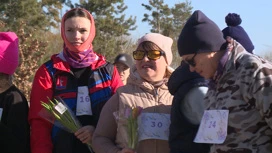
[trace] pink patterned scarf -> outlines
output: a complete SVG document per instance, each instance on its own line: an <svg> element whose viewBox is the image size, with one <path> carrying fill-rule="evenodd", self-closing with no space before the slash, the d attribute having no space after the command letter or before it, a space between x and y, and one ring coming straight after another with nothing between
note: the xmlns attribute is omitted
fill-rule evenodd
<svg viewBox="0 0 272 153"><path fill-rule="evenodd" d="M71 67L72 66L74 68L82 68L90 66L92 63L98 59L98 57L94 51L89 49L89 50L84 51L80 52L75 52L71 51L70 52L68 48L64 48L63 53L64 57Z"/></svg>

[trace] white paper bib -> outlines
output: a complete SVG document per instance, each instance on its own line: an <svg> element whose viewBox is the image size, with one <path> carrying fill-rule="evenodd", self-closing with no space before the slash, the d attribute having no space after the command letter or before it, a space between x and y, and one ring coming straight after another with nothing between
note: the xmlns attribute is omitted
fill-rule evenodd
<svg viewBox="0 0 272 153"><path fill-rule="evenodd" d="M194 140L194 142L199 143L206 143L217 144L221 144L225 141L227 134L228 120L229 110L205 110L196 136Z"/></svg>
<svg viewBox="0 0 272 153"><path fill-rule="evenodd" d="M88 88L87 86L82 86L78 87L77 99L76 116L87 115L92 115L91 103L90 100Z"/></svg>
<svg viewBox="0 0 272 153"><path fill-rule="evenodd" d="M169 132L170 120L170 116L169 114L155 113L141 113L141 114L138 118L138 128L139 126L138 135L138 141L149 139L153 139L168 140Z"/></svg>

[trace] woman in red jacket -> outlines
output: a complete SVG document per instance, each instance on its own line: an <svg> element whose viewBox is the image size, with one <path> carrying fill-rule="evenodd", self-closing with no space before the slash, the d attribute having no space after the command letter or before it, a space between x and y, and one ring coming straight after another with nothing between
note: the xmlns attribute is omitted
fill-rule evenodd
<svg viewBox="0 0 272 153"><path fill-rule="evenodd" d="M106 102L115 92L118 87L122 85L122 82L116 68L111 64L106 61L104 57L94 52L92 42L95 36L95 26L93 17L86 9L76 8L67 12L62 19L61 28L61 35L64 42L63 51L58 54L52 56L50 60L41 66L36 73L31 94L29 120L32 129L31 138L31 147L32 153L89 153L86 143L91 143L92 136L100 115L102 108ZM39 114L42 108L41 101L48 101L48 96L51 100L56 97L61 97L78 118L83 127L73 134L67 132L59 128L42 118Z"/></svg>

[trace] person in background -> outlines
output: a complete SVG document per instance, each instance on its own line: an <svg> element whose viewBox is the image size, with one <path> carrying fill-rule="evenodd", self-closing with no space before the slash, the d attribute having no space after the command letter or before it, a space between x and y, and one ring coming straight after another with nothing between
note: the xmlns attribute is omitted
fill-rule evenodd
<svg viewBox="0 0 272 153"><path fill-rule="evenodd" d="M30 153L30 128L27 120L28 114L28 104L27 100L24 95L12 82L12 77L19 63L19 48L18 39L17 35L13 32L0 32L0 144L1 152L6 153Z"/></svg>
<svg viewBox="0 0 272 153"><path fill-rule="evenodd" d="M206 133L202 133L205 137L218 134L218 137L213 139L202 139L202 142L212 143L210 152L213 153L258 153L272 153L272 70L272 63L253 54L247 52L241 44L232 38L229 37L225 40L219 27L202 12L197 9L191 16L186 23L179 37L178 45L180 45L179 53L184 61L190 65L190 71L194 71L198 73L206 79L209 79L209 89L204 99L206 109L204 113L205 119L200 125L204 124L202 131L210 131ZM213 124L210 126L207 125L211 120ZM216 118L208 118L205 114L211 116Z"/></svg>
<svg viewBox="0 0 272 153"><path fill-rule="evenodd" d="M168 92L167 82L173 70L168 68L172 61L172 53L171 48L173 40L170 38L157 33L148 33L139 39L136 51L133 52L133 57L136 62L135 66L132 68L127 85L120 87L112 97L106 104L103 109L93 139L93 145L95 153L132 153L136 152L141 153L165 153L169 152L168 140L170 120L170 111L173 96ZM126 121L123 119L126 113L126 108L130 108L132 107L136 108L141 106L143 109L140 117L143 121L138 124L139 141L136 149L134 150L128 147L128 139ZM160 128L156 128L158 124L153 123L149 128L144 128L152 121L151 117L159 123Z"/></svg>
<svg viewBox="0 0 272 153"><path fill-rule="evenodd" d="M124 86L125 85L127 84L127 80L129 76L130 72L130 67L131 69L134 64L133 60L131 56L125 53L117 55L114 61L114 65L115 65L118 71L122 81L123 81Z"/></svg>
<svg viewBox="0 0 272 153"><path fill-rule="evenodd" d="M31 147L32 153L90 153L86 144L91 143L92 136L95 129L102 109L107 100L116 92L117 88L123 85L117 70L114 65L107 62L104 57L94 52L92 42L95 36L95 25L93 17L87 10L80 8L70 9L63 17L61 24L61 35L64 42L63 51L58 54L53 55L50 60L43 64L37 71L35 76L31 93L30 103L29 122L32 128L31 135ZM83 127L73 134L69 133L44 119L40 115L42 108L41 101L45 102L58 97L60 97L74 113Z"/></svg>
<svg viewBox="0 0 272 153"><path fill-rule="evenodd" d="M171 119L169 139L170 153L208 153L210 145L206 144L202 144L193 142L199 127L199 125L205 109L204 102L204 97L208 89L208 81L195 72L190 72L189 65L182 61L180 66L174 71L170 78L168 82L168 87L170 92L174 97L171 109Z"/></svg>
<svg viewBox="0 0 272 153"><path fill-rule="evenodd" d="M227 36L229 36L231 37L240 43L249 53L253 53L254 49L254 46L250 38L247 33L242 26L239 25L242 23L242 20L238 14L234 13L230 13L225 17L225 21L227 25L227 27L222 30L224 38L226 39Z"/></svg>

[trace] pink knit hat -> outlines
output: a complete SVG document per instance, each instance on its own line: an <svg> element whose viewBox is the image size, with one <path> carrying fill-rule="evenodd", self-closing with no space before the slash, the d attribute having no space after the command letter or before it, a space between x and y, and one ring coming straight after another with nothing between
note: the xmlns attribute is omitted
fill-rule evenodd
<svg viewBox="0 0 272 153"><path fill-rule="evenodd" d="M14 73L19 63L18 58L19 60L18 43L18 39L17 35L13 32L0 32L0 72L3 73L11 75Z"/></svg>
<svg viewBox="0 0 272 153"><path fill-rule="evenodd" d="M154 43L155 44L161 49L165 52L166 56L166 60L168 65L170 65L172 61L172 59L173 57L171 48L173 41L170 37L167 37L161 34L157 33L149 33L145 35L138 40L138 45L145 41L149 41Z"/></svg>

